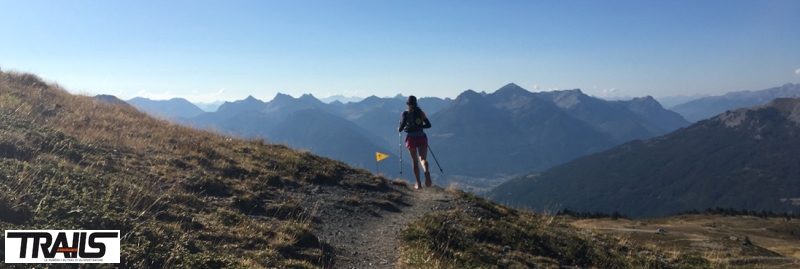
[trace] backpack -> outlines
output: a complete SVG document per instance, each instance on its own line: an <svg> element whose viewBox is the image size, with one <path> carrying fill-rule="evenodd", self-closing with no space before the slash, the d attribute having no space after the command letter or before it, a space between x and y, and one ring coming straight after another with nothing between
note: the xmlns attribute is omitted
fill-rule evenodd
<svg viewBox="0 0 800 269"><path fill-rule="evenodd" d="M412 111L406 111L406 124L405 129L407 132L411 132L421 130L424 122L423 114L421 110L422 109L417 108Z"/></svg>

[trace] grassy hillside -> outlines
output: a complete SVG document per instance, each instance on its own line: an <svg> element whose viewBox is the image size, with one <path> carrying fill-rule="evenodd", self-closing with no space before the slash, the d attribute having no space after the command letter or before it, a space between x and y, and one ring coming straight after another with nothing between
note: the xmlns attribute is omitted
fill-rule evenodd
<svg viewBox="0 0 800 269"><path fill-rule="evenodd" d="M129 267L151 268L156 267L199 268L232 267L324 267L331 259L330 246L320 242L312 232L309 209L301 207L291 196L292 189L312 184L339 184L344 178L359 174L368 179L365 171L352 169L341 163L278 145L266 144L258 140L239 140L172 124L149 117L128 106L115 106L97 102L90 97L73 95L30 74L0 73L0 162L0 228L7 229L118 229L122 231L122 262Z"/></svg>

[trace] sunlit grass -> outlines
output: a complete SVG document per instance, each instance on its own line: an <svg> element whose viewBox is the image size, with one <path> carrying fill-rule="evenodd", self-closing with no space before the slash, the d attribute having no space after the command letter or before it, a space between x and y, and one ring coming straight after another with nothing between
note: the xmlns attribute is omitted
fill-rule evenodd
<svg viewBox="0 0 800 269"><path fill-rule="evenodd" d="M118 229L122 231L122 259L124 266L136 268L170 267L183 268L247 268L270 267L313 268L329 266L331 252L314 235L308 211L285 193L283 187L313 184L339 184L344 174L365 173L338 162L257 139L238 139L219 135L215 132L190 128L150 117L130 106L105 104L87 96L69 94L57 85L44 83L34 75L0 71L0 150L4 155L0 157L0 222L3 229ZM377 178L361 187L374 187L386 183Z"/></svg>

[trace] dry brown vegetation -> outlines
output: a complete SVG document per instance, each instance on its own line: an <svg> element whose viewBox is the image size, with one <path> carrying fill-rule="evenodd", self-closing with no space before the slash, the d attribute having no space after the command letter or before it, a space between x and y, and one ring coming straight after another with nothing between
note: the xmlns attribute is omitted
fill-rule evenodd
<svg viewBox="0 0 800 269"><path fill-rule="evenodd" d="M554 217L545 216L500 205L460 191L454 191L455 195L471 202L472 206L462 209L458 209L426 215L412 222L402 233L401 256L401 264L414 268L566 268L666 268L703 268L689 265L640 248L629 247L615 239L579 230Z"/></svg>
<svg viewBox="0 0 800 269"><path fill-rule="evenodd" d="M150 117L127 105L112 105L84 96L70 94L57 85L45 83L34 75L0 71L0 153L0 222L3 229L122 229L123 266L144 268L161 267L200 268L233 267L326 267L332 259L331 247L319 241L312 232L311 210L301 207L288 191L312 184L343 184L374 188L385 183L385 179L366 176L370 182L360 182L352 175L366 175L366 171L349 168L342 163L258 140L242 140L177 125Z"/></svg>
<svg viewBox="0 0 800 269"><path fill-rule="evenodd" d="M762 218L750 216L729 216L699 214L675 216L664 218L632 220L593 219L572 220L571 225L615 237L626 244L639 246L666 254L671 258L692 257L705 259L709 266L717 268L799 268L800 264L796 259L800 257L800 220L783 218ZM665 229L667 233L656 233L656 229Z"/></svg>
<svg viewBox="0 0 800 269"><path fill-rule="evenodd" d="M472 202L467 209L457 209L429 214L411 222L403 232L400 264L414 268L563 268L573 266L580 268L769 268L800 268L800 226L797 219L742 216L686 215L665 218L634 220L605 218L597 219L579 219L568 216L544 216L499 205L459 191L452 192Z"/></svg>

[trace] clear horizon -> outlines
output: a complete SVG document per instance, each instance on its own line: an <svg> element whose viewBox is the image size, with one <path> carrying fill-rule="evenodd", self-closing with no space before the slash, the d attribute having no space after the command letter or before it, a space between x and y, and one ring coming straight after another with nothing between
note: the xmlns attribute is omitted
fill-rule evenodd
<svg viewBox="0 0 800 269"><path fill-rule="evenodd" d="M28 72L57 83L74 93L114 95L126 100L137 96L160 100L179 97L198 103L241 100L251 95L261 100L270 100L279 92L296 97L307 93L319 98L337 95L362 97L408 95L454 98L465 90L492 92L511 82L533 92L580 88L586 94L603 98L652 96L661 97L698 94L721 95L728 92L761 90L800 81L800 1L710 1L618 1L610 2L576 1L541 2L417 1L391 2L361 1L245 1L230 3L183 1L158 2L154 1L118 2L96 1L63 2L41 1L0 1L0 23L6 26L0 46L0 69Z"/></svg>

